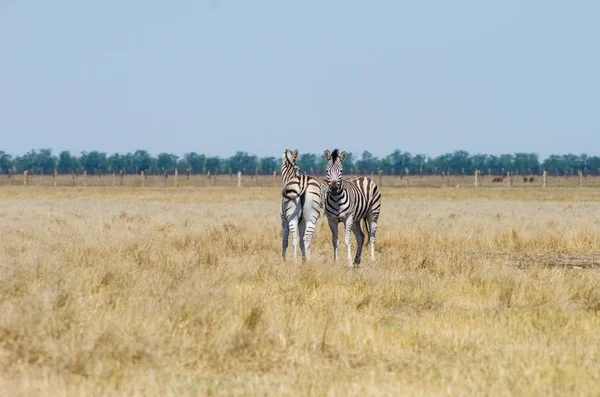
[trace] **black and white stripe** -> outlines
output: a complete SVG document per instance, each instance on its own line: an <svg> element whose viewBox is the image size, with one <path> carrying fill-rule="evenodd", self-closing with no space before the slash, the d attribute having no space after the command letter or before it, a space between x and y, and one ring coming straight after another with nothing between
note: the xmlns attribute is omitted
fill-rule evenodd
<svg viewBox="0 0 600 397"><path fill-rule="evenodd" d="M310 250L312 238L315 232L317 221L320 215L322 205L321 186L315 178L305 175L300 175L300 170L296 163L298 156L298 150L293 151L287 150L282 155L282 180L283 186L280 213L283 231L282 242L282 259L285 260L289 234L292 234L293 255L295 261L297 257L297 241L296 228L299 227L301 248L303 259L310 260Z"/></svg>
<svg viewBox="0 0 600 397"><path fill-rule="evenodd" d="M347 249L348 265L352 267L360 265L364 235L360 223L364 221L368 239L370 243L371 261L375 262L375 252L374 248L377 225L381 207L381 194L375 182L367 177L352 176L347 178L342 178L343 172L342 162L346 156L346 152L339 153L336 148L332 153L327 149L324 154L327 160L326 173L326 178L329 188L325 202L325 211L332 234L332 241L334 249L334 260L337 260L338 236L338 224L343 222L345 230L345 242ZM351 255L351 231L356 235L357 247L356 255L353 262Z"/></svg>

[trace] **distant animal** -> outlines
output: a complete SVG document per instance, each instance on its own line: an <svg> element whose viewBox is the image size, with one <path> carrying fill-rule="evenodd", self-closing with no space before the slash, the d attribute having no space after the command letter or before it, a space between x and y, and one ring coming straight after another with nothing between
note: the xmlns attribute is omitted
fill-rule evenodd
<svg viewBox="0 0 600 397"><path fill-rule="evenodd" d="M528 182L528 177L526 176L523 177L523 182L526 183Z"/></svg>
<svg viewBox="0 0 600 397"><path fill-rule="evenodd" d="M364 234L361 228L361 222L365 223L366 230L371 252L371 262L375 262L375 252L374 248L378 219L381 207L381 194L375 182L371 178L353 176L342 179L343 171L342 161L346 158L346 152L340 152L336 149L332 152L325 150L323 155L327 161L326 170L326 180L329 188L325 202L325 211L332 234L332 240L334 251L334 260L337 260L338 236L338 229L339 223L343 223L345 232L345 241L347 252L348 266L352 267L360 265L362 248L364 240ZM353 262L351 255L351 232L354 232L357 242L357 248L355 257Z"/></svg>
<svg viewBox="0 0 600 397"><path fill-rule="evenodd" d="M492 181L492 182L497 183L502 183L504 181L504 177L494 177Z"/></svg>
<svg viewBox="0 0 600 397"><path fill-rule="evenodd" d="M533 183L535 179L534 178L532 175L529 179L529 182L532 183Z"/></svg>
<svg viewBox="0 0 600 397"><path fill-rule="evenodd" d="M283 231L282 242L282 260L285 260L289 234L292 234L293 261L297 261L297 249L298 237L295 229L299 226L300 244L303 259L310 260L310 251L311 241L316 228L316 224L321 212L322 204L322 195L323 189L315 177L300 174L300 169L296 163L299 154L298 150L286 150L282 156L282 182L283 186L280 213Z"/></svg>

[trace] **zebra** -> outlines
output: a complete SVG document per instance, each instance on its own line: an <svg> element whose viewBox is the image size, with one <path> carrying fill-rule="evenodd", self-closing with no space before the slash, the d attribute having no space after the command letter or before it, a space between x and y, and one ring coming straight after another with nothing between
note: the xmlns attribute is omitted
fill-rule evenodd
<svg viewBox="0 0 600 397"><path fill-rule="evenodd" d="M326 170L326 179L329 189L325 201L325 211L332 234L332 240L334 251L334 261L338 260L338 223L344 223L345 233L345 241L349 267L354 267L360 265L364 235L360 223L364 221L368 239L370 246L371 262L375 262L375 239L381 206L381 194L375 182L367 177L352 176L342 179L343 169L342 163L346 156L346 152L339 153L338 148L331 152L325 149L324 156L327 161ZM353 263L351 256L351 231L353 231L357 241L357 250Z"/></svg>
<svg viewBox="0 0 600 397"><path fill-rule="evenodd" d="M282 242L282 260L285 260L289 234L292 234L293 257L295 262L297 257L297 247L298 239L295 228L299 227L300 241L300 246L304 260L310 260L310 246L323 205L322 196L323 187L315 178L305 175L300 175L300 168L295 164L299 154L298 150L286 150L282 156L282 180L283 186L280 213L283 231Z"/></svg>

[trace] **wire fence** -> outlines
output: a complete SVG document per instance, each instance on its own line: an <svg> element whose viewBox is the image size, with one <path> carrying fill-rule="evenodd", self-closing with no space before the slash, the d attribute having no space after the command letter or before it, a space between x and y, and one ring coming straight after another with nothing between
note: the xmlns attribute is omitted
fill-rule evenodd
<svg viewBox="0 0 600 397"><path fill-rule="evenodd" d="M212 174L165 174L161 175L129 174L120 173L95 175L81 174L68 174L38 175L25 172L23 175L15 174L3 176L4 182L0 186L15 186L94 187L146 187L150 188L221 187L237 187L241 188L256 187L281 187L281 177L276 172L272 175ZM508 172L505 176L483 175L454 175L442 173L438 175L411 175L389 176L378 174L365 175L371 177L381 188L539 188L549 187L554 188L600 188L600 176L582 174L561 176L543 174L539 175L512 175ZM323 176L317 178L323 181Z"/></svg>

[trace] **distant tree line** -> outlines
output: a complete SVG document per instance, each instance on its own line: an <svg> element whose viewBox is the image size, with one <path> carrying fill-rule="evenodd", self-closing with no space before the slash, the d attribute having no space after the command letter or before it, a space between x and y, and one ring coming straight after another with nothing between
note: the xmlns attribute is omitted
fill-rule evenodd
<svg viewBox="0 0 600 397"><path fill-rule="evenodd" d="M208 172L221 174L240 171L246 174L271 174L281 168L281 157L259 157L240 150L229 158L225 158L189 152L182 157L169 153L164 153L154 156L144 150L138 150L133 153L121 154L117 153L111 154L95 151L83 152L78 156L64 150L55 156L50 148L30 151L22 155L14 157L0 150L0 172L5 173L29 171L35 173L52 173L55 168L60 173L77 173L85 171L91 174L101 174L124 171L129 174L143 171L150 174L168 172L172 173L176 168L181 172L189 171L195 174ZM585 173L597 173L600 168L600 157L581 154L552 155L541 161L536 153L520 153L495 155L475 154L460 150L434 157L395 150L390 155L378 158L365 150L359 159L349 152L344 164L346 174L365 174L376 173L380 170L386 175L404 175L407 169L411 175L422 173L426 175L445 173L458 174L473 174L477 168L483 173L498 175L508 172L519 174L537 174L546 169L550 174L567 175L581 171ZM323 154L303 153L298 160L298 164L303 172L320 175L324 174L325 162Z"/></svg>

